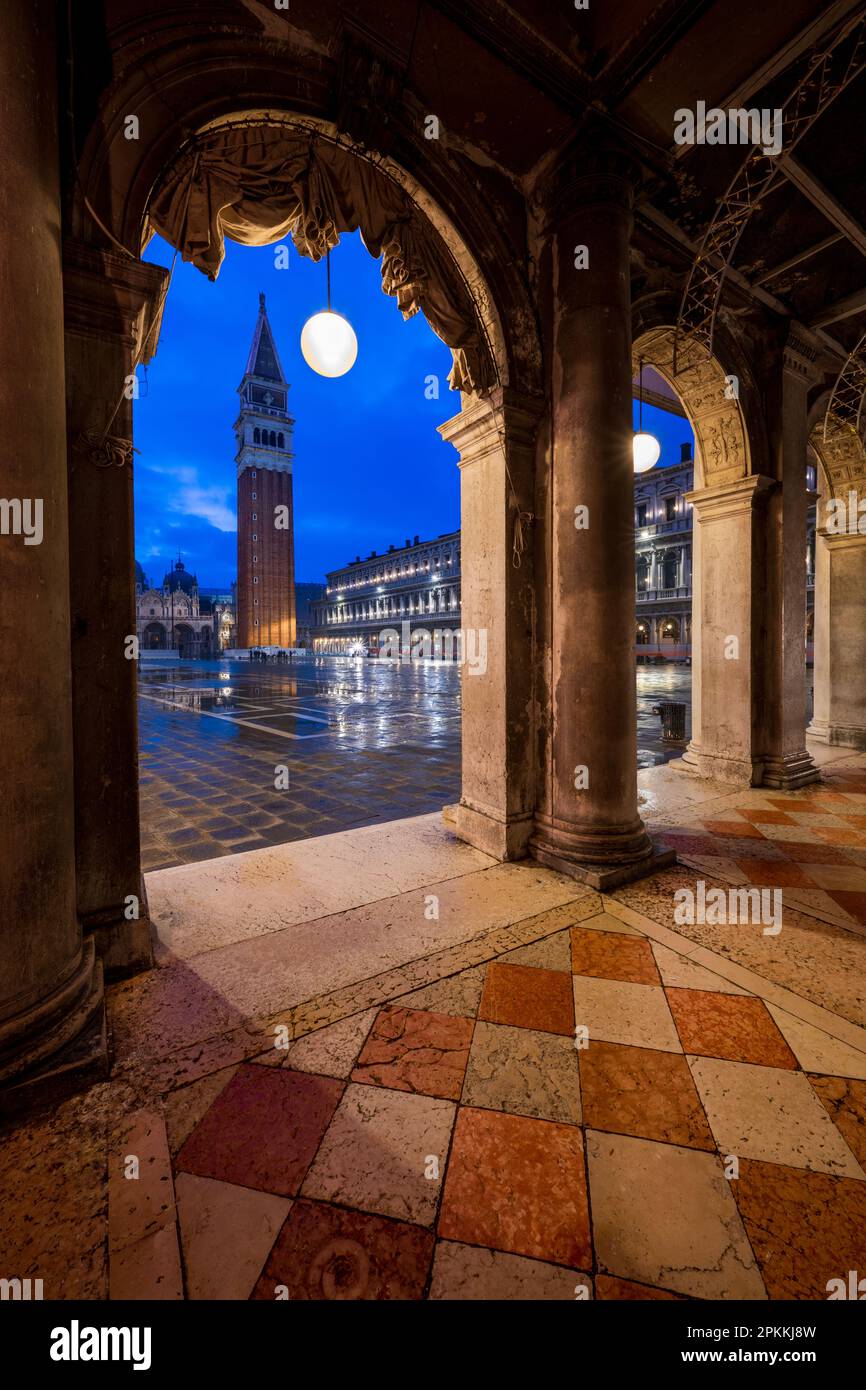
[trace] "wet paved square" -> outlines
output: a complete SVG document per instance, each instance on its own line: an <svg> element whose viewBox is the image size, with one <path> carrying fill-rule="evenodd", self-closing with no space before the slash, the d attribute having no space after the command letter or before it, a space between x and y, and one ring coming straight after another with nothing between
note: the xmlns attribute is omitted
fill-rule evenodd
<svg viewBox="0 0 866 1390"><path fill-rule="evenodd" d="M309 656L289 666L232 661L168 661L142 666L139 679L142 857L145 872L433 811L460 800L460 669L433 662L398 663L366 659ZM647 767L682 754L684 744L663 745L654 704L666 698L686 702L689 733L691 672L684 666L638 667L638 762ZM277 787L278 766L288 769L288 786Z"/></svg>
<svg viewBox="0 0 866 1390"><path fill-rule="evenodd" d="M460 670L455 667L422 663L403 665L369 660L309 657L288 665L212 661L174 662L142 668L139 683L142 847L144 871L241 852L387 820L427 813L459 799L460 715Z"/></svg>

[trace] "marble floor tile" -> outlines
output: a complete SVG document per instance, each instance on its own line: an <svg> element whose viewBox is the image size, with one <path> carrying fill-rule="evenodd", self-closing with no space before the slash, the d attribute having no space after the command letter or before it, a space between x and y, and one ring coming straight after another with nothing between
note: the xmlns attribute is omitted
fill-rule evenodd
<svg viewBox="0 0 866 1390"><path fill-rule="evenodd" d="M538 967L547 969L567 972L571 972L571 952L569 934L566 930L506 953L498 958L499 963Z"/></svg>
<svg viewBox="0 0 866 1390"><path fill-rule="evenodd" d="M302 1195L350 1206L430 1227L435 1219L455 1113L455 1104L441 1099L350 1082L302 1187Z"/></svg>
<svg viewBox="0 0 866 1390"><path fill-rule="evenodd" d="M641 936L642 934L634 925L622 920L611 912L606 911L585 919L580 922L581 929L600 931L632 936ZM569 956L569 969L571 968Z"/></svg>
<svg viewBox="0 0 866 1390"><path fill-rule="evenodd" d="M351 1075L352 1082L381 1086L453 1100L460 1098L473 1030L473 1020L461 1017L387 1005L378 1013Z"/></svg>
<svg viewBox="0 0 866 1390"><path fill-rule="evenodd" d="M819 1076L809 1075L810 1083L862 1168L866 1171L866 1084L863 1080L837 1076Z"/></svg>
<svg viewBox="0 0 866 1390"><path fill-rule="evenodd" d="M574 1019L570 978L563 973L535 967L503 964L495 961L488 966L478 1017L485 1021L568 1035L573 1035Z"/></svg>
<svg viewBox="0 0 866 1390"><path fill-rule="evenodd" d="M664 991L661 987L580 976L573 976L575 1028L588 1028L589 1045L598 1040L674 1052L683 1052Z"/></svg>
<svg viewBox="0 0 866 1390"><path fill-rule="evenodd" d="M850 891L839 889L830 889L829 896L846 911L857 923L866 924L866 892L860 891Z"/></svg>
<svg viewBox="0 0 866 1390"><path fill-rule="evenodd" d="M592 1257L581 1130L536 1119L465 1107L459 1110L438 1227L441 1238L487 1247L588 1271Z"/></svg>
<svg viewBox="0 0 866 1390"><path fill-rule="evenodd" d="M679 1054L591 1040L589 1047L579 1052L580 1077L584 1122L591 1129L625 1134L705 1150L715 1150L715 1145L685 1057Z"/></svg>
<svg viewBox="0 0 866 1390"><path fill-rule="evenodd" d="M750 884L758 887L781 888L790 887L807 888L816 886L813 881L800 865L787 860L768 860L755 858L737 857L736 864L746 876Z"/></svg>
<svg viewBox="0 0 866 1390"><path fill-rule="evenodd" d="M813 1025L772 1004L767 1004L768 1009L803 1070L809 1072L821 1073L833 1076L866 1079L866 1052L862 1052Z"/></svg>
<svg viewBox="0 0 866 1390"><path fill-rule="evenodd" d="M801 866L818 887L826 890L849 891L862 894L866 899L866 869L852 864L843 865L839 864L830 865L826 864L804 862Z"/></svg>
<svg viewBox="0 0 866 1390"><path fill-rule="evenodd" d="M687 1053L792 1069L796 1068L796 1059L762 1000L708 991L667 987L666 993L683 1049Z"/></svg>
<svg viewBox="0 0 866 1390"><path fill-rule="evenodd" d="M597 1274L595 1281L596 1298L600 1300L619 1301L658 1301L680 1300L685 1296L663 1289L657 1288L604 1274Z"/></svg>
<svg viewBox="0 0 866 1390"><path fill-rule="evenodd" d="M594 1235L599 1272L703 1299L763 1299L766 1294L719 1156L638 1138L589 1131L586 1139Z"/></svg>
<svg viewBox="0 0 866 1390"><path fill-rule="evenodd" d="M661 983L650 943L645 939L625 937L614 933L585 932L579 926L571 929L572 971L579 975L653 985Z"/></svg>
<svg viewBox="0 0 866 1390"><path fill-rule="evenodd" d="M182 1172L178 1174L176 1184L179 1229L184 1258L187 1298L194 1300L247 1300L292 1205L291 1200L251 1189Z"/></svg>
<svg viewBox="0 0 866 1390"><path fill-rule="evenodd" d="M366 1010L300 1038L291 1044L285 1054L285 1064L288 1068L343 1079L347 1078L363 1045L375 1017L375 1010Z"/></svg>
<svg viewBox="0 0 866 1390"><path fill-rule="evenodd" d="M866 1185L849 1179L746 1159L740 1163L739 1177L731 1186L771 1299L827 1300L830 1280L841 1279L847 1284L850 1269L862 1274L866 1268Z"/></svg>
<svg viewBox="0 0 866 1390"><path fill-rule="evenodd" d="M737 995L749 993L722 976L671 949L666 946L656 943L652 948L663 984L667 986Z"/></svg>
<svg viewBox="0 0 866 1390"><path fill-rule="evenodd" d="M234 1183L283 1196L295 1195L337 1106L343 1087L336 1079L251 1064L240 1067L186 1141L177 1157L177 1170Z"/></svg>
<svg viewBox="0 0 866 1390"><path fill-rule="evenodd" d="M719 1151L727 1154L863 1180L866 1176L803 1073L702 1057L688 1059Z"/></svg>
<svg viewBox="0 0 866 1390"><path fill-rule="evenodd" d="M421 1300L433 1254L434 1240L432 1233L418 1226L303 1199L295 1201L252 1295L257 1301L286 1297L292 1301Z"/></svg>
<svg viewBox="0 0 866 1390"><path fill-rule="evenodd" d="M573 1038L522 1028L478 1022L475 1027L461 1101L467 1105L577 1125L581 1119L580 1089L577 1056Z"/></svg>
<svg viewBox="0 0 866 1390"><path fill-rule="evenodd" d="M476 966L400 997L393 1002L402 1006L467 1017L476 1017L484 982L485 966Z"/></svg>
<svg viewBox="0 0 866 1390"><path fill-rule="evenodd" d="M440 1241L436 1248L429 1296L431 1300L539 1301L568 1300L592 1297L591 1282L586 1275L562 1267L515 1255L449 1241Z"/></svg>

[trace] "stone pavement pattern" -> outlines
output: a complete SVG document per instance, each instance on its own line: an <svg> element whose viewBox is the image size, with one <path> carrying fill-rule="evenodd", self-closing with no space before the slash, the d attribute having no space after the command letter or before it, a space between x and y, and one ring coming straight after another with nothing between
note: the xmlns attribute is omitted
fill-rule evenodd
<svg viewBox="0 0 866 1390"><path fill-rule="evenodd" d="M828 1281L866 1267L866 946L855 874L866 846L866 757L828 759L821 785L788 795L699 785L666 768L641 774L648 814L685 863L604 897L535 865L498 865L456 840L430 816L152 874L147 887L163 941L159 970L112 988L109 1007L118 1061L111 1081L10 1134L0 1157L0 1189L8 1222L2 1263L46 1280L46 1297L517 1299L825 1299ZM760 926L677 925L672 893L682 885L752 883L764 873L783 888L783 930L767 937ZM826 850L836 850L846 877L827 887L813 877ZM789 887L785 866L802 863L810 883ZM140 1162L137 1182L123 1177L130 1154Z"/></svg>

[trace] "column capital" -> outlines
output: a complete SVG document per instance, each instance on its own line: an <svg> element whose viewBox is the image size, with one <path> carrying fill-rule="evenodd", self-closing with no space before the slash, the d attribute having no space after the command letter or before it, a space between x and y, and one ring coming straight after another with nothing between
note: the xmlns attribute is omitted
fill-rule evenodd
<svg viewBox="0 0 866 1390"><path fill-rule="evenodd" d="M820 342L810 330L797 321L792 321L789 327L787 338L782 348L782 366L784 371L801 380L807 388L821 380L822 376L819 360L823 350Z"/></svg>
<svg viewBox="0 0 866 1390"><path fill-rule="evenodd" d="M63 244L64 323L68 333L99 340L120 339L136 359L145 363L151 360L157 348L169 276L167 268L154 265L67 237Z"/></svg>
<svg viewBox="0 0 866 1390"><path fill-rule="evenodd" d="M573 141L545 173L536 187L536 196L544 211L544 220L547 230L591 207L609 207L631 216L635 192L641 181L642 175L640 162L623 144L605 133L599 132L588 149L585 131L579 141Z"/></svg>
<svg viewBox="0 0 866 1390"><path fill-rule="evenodd" d="M438 430L443 440L451 443L460 455L460 468L502 447L520 446L531 447L540 421L545 411L545 403L542 398L522 395L507 387L498 386L483 395L466 399L461 412L439 425Z"/></svg>
<svg viewBox="0 0 866 1390"><path fill-rule="evenodd" d="M752 474L720 486L695 490L685 494L685 500L690 503L701 521L711 521L725 518L740 512L745 513L764 502L772 490L778 487L776 480L762 474Z"/></svg>

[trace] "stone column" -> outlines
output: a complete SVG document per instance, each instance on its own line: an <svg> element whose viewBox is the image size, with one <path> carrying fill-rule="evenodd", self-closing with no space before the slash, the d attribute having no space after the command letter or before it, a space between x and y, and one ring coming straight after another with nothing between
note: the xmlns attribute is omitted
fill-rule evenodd
<svg viewBox="0 0 866 1390"><path fill-rule="evenodd" d="M814 630L814 716L808 730L810 736L824 743L866 749L866 536L855 529L857 524L856 510L846 506L850 523L848 534L832 534L824 519L816 531L816 556Z"/></svg>
<svg viewBox="0 0 866 1390"><path fill-rule="evenodd" d="M554 300L551 313L552 363L552 465L546 539L550 575L545 579L550 709L546 713L545 783L531 846L537 860L599 888L608 888L673 861L673 854L658 856L637 812L637 745L634 576L635 554L629 247L632 219L632 169L603 154L589 176L581 165L557 179L550 228Z"/></svg>
<svg viewBox="0 0 866 1390"><path fill-rule="evenodd" d="M682 762L703 776L744 785L758 784L761 780L762 760L757 702L761 691L761 645L765 635L766 500L775 483L764 475L753 475L686 495L693 508L692 689L692 738Z"/></svg>
<svg viewBox="0 0 866 1390"><path fill-rule="evenodd" d="M534 607L532 537L528 531L519 566L514 563L515 490L521 510L532 511L535 434L542 408L541 403L498 387L484 398L464 397L462 413L438 427L442 437L458 449L461 473L462 629L463 636L462 697L462 792L456 815L456 832L470 844L501 860L523 857L532 828L535 794L533 643Z"/></svg>
<svg viewBox="0 0 866 1390"><path fill-rule="evenodd" d="M146 362L155 351L167 271L71 240L64 245L64 270L71 559L72 650L78 910L85 932L92 932L107 971L118 976L149 966L152 958L146 900L141 870L138 791L137 664L128 639L136 633L134 563L132 403L123 392L139 353Z"/></svg>
<svg viewBox="0 0 866 1390"><path fill-rule="evenodd" d="M3 272L0 276L0 415L3 443L3 510L0 532L0 776L4 802L0 826L0 1110L24 1103L40 1085L68 1083L85 1071L100 1073L106 1066L101 970L91 942L84 944L76 913L72 738L66 432L63 405L63 312L59 233L61 219L58 165L57 51L53 7L8 0L0 13L0 138L3 150Z"/></svg>
<svg viewBox="0 0 866 1390"><path fill-rule="evenodd" d="M807 392L815 378L813 364L818 350L810 347L807 332L795 324L783 351L769 392L769 432L777 479L781 485L768 497L766 640L761 649L764 656L760 705L762 715L761 748L763 756L762 785L792 789L817 780L819 773L805 747L806 705L806 661L804 630L806 606L806 570L805 561L807 502Z"/></svg>

